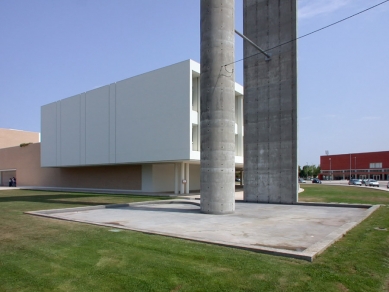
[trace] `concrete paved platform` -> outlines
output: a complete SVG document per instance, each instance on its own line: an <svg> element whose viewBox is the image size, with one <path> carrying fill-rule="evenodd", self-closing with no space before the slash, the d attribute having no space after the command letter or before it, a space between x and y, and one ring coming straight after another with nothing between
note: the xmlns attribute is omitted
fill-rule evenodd
<svg viewBox="0 0 389 292"><path fill-rule="evenodd" d="M292 205L258 204L254 203L236 202L236 210L234 214L224 215L214 215L204 214L200 212L199 202L195 200L170 200L114 205L86 207L28 212L30 214L60 219L138 231L234 247L267 253L303 259L311 261L320 253L376 210L380 206L324 205L312 205L308 204Z"/></svg>

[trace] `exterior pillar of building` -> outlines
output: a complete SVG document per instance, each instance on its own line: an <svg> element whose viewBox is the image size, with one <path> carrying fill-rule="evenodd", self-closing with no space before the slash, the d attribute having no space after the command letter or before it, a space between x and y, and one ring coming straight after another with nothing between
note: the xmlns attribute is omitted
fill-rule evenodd
<svg viewBox="0 0 389 292"><path fill-rule="evenodd" d="M185 171L184 166L185 168L185 163L183 162L181 162L180 167L180 174L181 172L180 179L180 194L184 194L185 188L184 190L184 185L183 181L185 178Z"/></svg>
<svg viewBox="0 0 389 292"><path fill-rule="evenodd" d="M297 58L296 41L290 41L296 39L296 0L284 1L254 0L244 0L244 35L264 50L271 54L271 59L267 60L265 56L259 53L257 49L248 43L244 42L244 169L245 176L244 187L244 200L251 202L276 203L294 203L298 201L297 135Z"/></svg>
<svg viewBox="0 0 389 292"><path fill-rule="evenodd" d="M201 212L212 214L223 214L235 212L235 185L234 181L235 171L235 89L234 66L234 0L201 0L201 7L200 11L201 21L200 29L201 35L201 50L200 101L201 112L200 116L201 136L201 177L200 181L201 201Z"/></svg>
<svg viewBox="0 0 389 292"><path fill-rule="evenodd" d="M174 193L177 194L179 193L179 185L180 181L179 180L179 165L178 163L174 163L174 176L175 174L174 181L175 188L174 189Z"/></svg>
<svg viewBox="0 0 389 292"><path fill-rule="evenodd" d="M185 193L188 194L189 194L190 179L189 178L189 168L190 164L189 163L185 163L185 178L186 182L185 187Z"/></svg>

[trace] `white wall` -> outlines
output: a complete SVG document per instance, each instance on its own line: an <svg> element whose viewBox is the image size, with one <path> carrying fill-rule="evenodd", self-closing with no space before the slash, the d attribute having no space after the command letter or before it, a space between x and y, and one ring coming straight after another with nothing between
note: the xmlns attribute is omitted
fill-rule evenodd
<svg viewBox="0 0 389 292"><path fill-rule="evenodd" d="M53 166L57 165L57 125L56 127L57 121L57 102L43 106L41 109L41 132L46 134L41 135L41 166Z"/></svg>
<svg viewBox="0 0 389 292"><path fill-rule="evenodd" d="M189 101L190 87L190 71L189 62L183 62L168 67L131 78L116 83L116 162L120 163L129 161L134 162L180 160L189 158L189 146L190 106Z"/></svg>
<svg viewBox="0 0 389 292"><path fill-rule="evenodd" d="M189 169L189 173L190 181L189 179L190 184L189 186L190 190L200 190L200 172L201 174L200 168L200 164L190 164Z"/></svg>
<svg viewBox="0 0 389 292"><path fill-rule="evenodd" d="M142 191L174 191L174 162L200 160L200 151L192 151L192 123L199 126L199 85L196 80L199 76L200 64L189 60L130 78L83 93L43 106L41 110L42 135L41 152L41 163L42 167L67 166L100 165L134 163L142 163ZM200 164L190 164L189 190L200 190ZM237 112L237 128L243 129L243 116ZM235 84L236 98L243 94L242 86ZM243 157L236 155L236 163L243 164ZM239 130L238 139L242 139L243 130ZM197 95L197 102L192 103L193 95ZM152 162L166 162L166 164L156 164Z"/></svg>
<svg viewBox="0 0 389 292"><path fill-rule="evenodd" d="M192 106L191 109L191 126L190 130L191 144L190 142L191 148L191 152L190 156L191 160L200 160L200 135L201 137L200 128L200 70L200 64L196 63L192 63L191 89L190 100Z"/></svg>
<svg viewBox="0 0 389 292"><path fill-rule="evenodd" d="M109 133L110 125L110 120L109 113L110 115L109 100L109 86L105 86L94 90L86 92L85 131L85 148L86 158L85 164L89 165L94 164L109 164L109 159L110 137ZM61 140L62 144L67 144L70 142Z"/></svg>
<svg viewBox="0 0 389 292"><path fill-rule="evenodd" d="M156 192L161 192L174 191L175 174L174 169L174 164L172 163L170 164L153 164L152 170L153 172L152 176L153 178L153 191Z"/></svg>
<svg viewBox="0 0 389 292"><path fill-rule="evenodd" d="M142 167L142 191L145 192L153 192L153 183L152 168L152 164L143 164Z"/></svg>
<svg viewBox="0 0 389 292"><path fill-rule="evenodd" d="M190 117L191 109L191 81L192 67L195 62L189 60L137 76L74 96L42 107L41 114L42 118L42 141L41 166L70 166L167 161L176 161L190 159L191 127Z"/></svg>
<svg viewBox="0 0 389 292"><path fill-rule="evenodd" d="M66 99L61 102L61 106L60 117L61 122L60 137L61 141L67 141L66 146L60 148L60 161L71 165L80 164L81 155L73 155L76 153L80 153L80 139L81 141L80 132L81 127L80 104L81 100L79 95L77 95Z"/></svg>
<svg viewBox="0 0 389 292"><path fill-rule="evenodd" d="M174 163L168 163L164 164L142 164L142 192L173 192L174 190L175 175L174 168Z"/></svg>
<svg viewBox="0 0 389 292"><path fill-rule="evenodd" d="M142 191L147 192L174 192L175 174L175 163L161 163L159 164L142 164ZM200 190L200 164L190 164L189 169L189 186L190 190ZM178 178L178 183L180 187L181 184L181 180L182 179ZM180 169L177 170L180 172Z"/></svg>

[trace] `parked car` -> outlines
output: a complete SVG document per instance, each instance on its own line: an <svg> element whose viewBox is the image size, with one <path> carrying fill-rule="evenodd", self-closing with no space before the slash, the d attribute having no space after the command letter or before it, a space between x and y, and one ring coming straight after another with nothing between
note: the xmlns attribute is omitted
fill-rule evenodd
<svg viewBox="0 0 389 292"><path fill-rule="evenodd" d="M300 178L299 179L299 183L306 183L306 181L304 179Z"/></svg>
<svg viewBox="0 0 389 292"><path fill-rule="evenodd" d="M365 185L367 186L371 186L375 187L373 186L379 187L379 182L373 179L368 179L367 181L366 179Z"/></svg>
<svg viewBox="0 0 389 292"><path fill-rule="evenodd" d="M388 181L387 187L389 190L389 183Z"/></svg>
<svg viewBox="0 0 389 292"><path fill-rule="evenodd" d="M322 183L319 179L315 178L313 178L312 181L312 183L316 183L321 184Z"/></svg>
<svg viewBox="0 0 389 292"><path fill-rule="evenodd" d="M361 180L357 179L350 179L348 183L350 185L357 185L362 186L362 184Z"/></svg>
<svg viewBox="0 0 389 292"><path fill-rule="evenodd" d="M369 179L363 179L362 182L362 184L366 185L366 181Z"/></svg>

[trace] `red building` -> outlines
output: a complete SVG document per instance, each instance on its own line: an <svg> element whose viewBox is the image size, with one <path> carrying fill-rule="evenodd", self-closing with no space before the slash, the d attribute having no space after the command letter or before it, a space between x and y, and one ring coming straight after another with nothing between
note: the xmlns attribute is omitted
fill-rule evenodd
<svg viewBox="0 0 389 292"><path fill-rule="evenodd" d="M351 178L363 179L367 178L379 180L389 180L389 151L383 151L379 152L355 153L320 156L320 163L321 171L319 178L323 180L341 180L343 179L348 180Z"/></svg>

